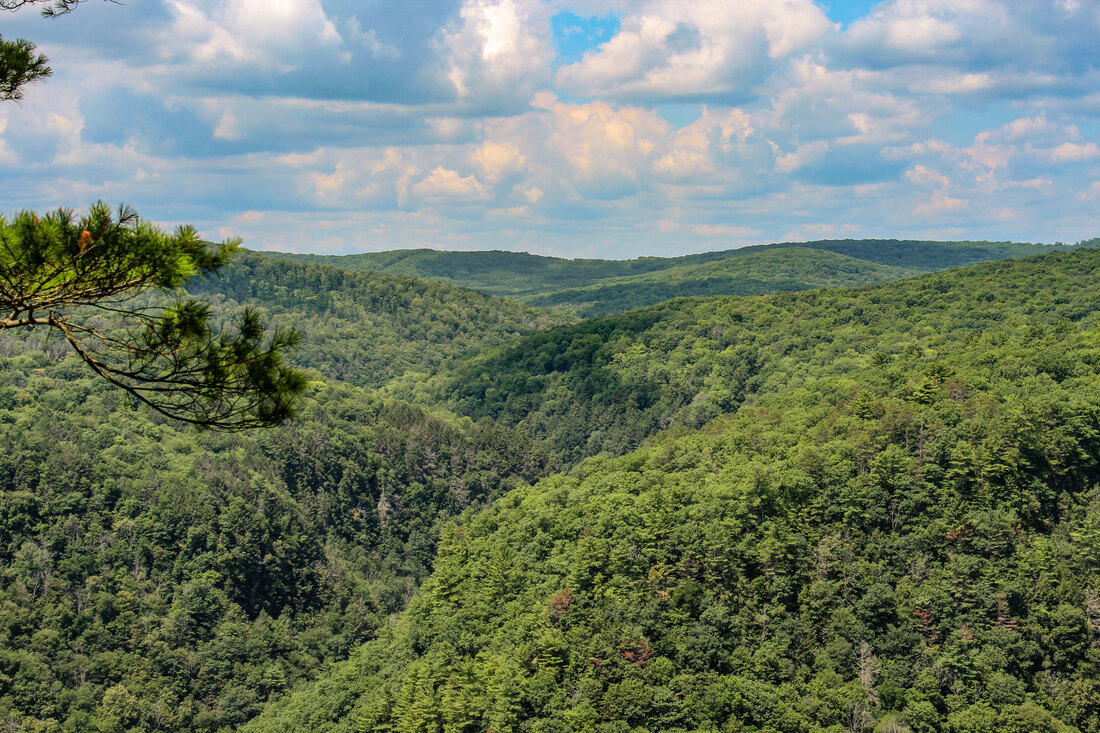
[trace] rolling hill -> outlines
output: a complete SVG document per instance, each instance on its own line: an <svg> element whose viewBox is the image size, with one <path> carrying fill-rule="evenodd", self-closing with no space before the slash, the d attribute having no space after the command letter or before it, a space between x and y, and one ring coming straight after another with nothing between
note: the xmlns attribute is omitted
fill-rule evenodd
<svg viewBox="0 0 1100 733"><path fill-rule="evenodd" d="M0 459L0 720L14 730L517 730L729 730L1060 731L1097 729L1100 533L1095 486L1100 480L1100 251L1086 250L989 263L878 285L766 295L681 298L629 312L581 321L440 283L249 255L224 276L191 287L221 318L245 304L264 309L268 321L305 332L297 363L314 371L301 418L276 430L230 435L189 430L145 411L92 376L40 329L7 334L0 344L0 429L9 447ZM766 274L786 262L833 263L832 277L847 278L850 254L774 247L744 258Z"/></svg>
<svg viewBox="0 0 1100 733"><path fill-rule="evenodd" d="M510 492L484 512L466 514L445 530L432 577L391 633L362 647L323 679L270 706L246 731L514 730L519 731L1082 731L1100 728L1100 584L1100 498L1100 251L1085 251L986 264L884 286L736 299L684 300L527 339L551 353L572 354L547 402L604 369L608 383L649 375L662 364L681 385L673 393L744 391L740 404L699 430L668 430L626 456L590 458L568 472ZM548 366L536 349L498 351L489 378L508 363L518 388ZM607 353L589 336L620 327ZM746 378L727 372L755 361ZM500 382L500 395L520 395ZM508 399L491 409L507 414Z"/></svg>
<svg viewBox="0 0 1100 733"><path fill-rule="evenodd" d="M957 339L991 328L1021 328L1023 306L1050 319L1078 318L1096 307L1095 293L1088 285L1098 252L1090 249L1073 253L1054 253L1024 260L1009 260L887 284L847 290L820 290L743 298L720 297L675 300L646 308L535 332L510 344L459 360L429 379L419 375L394 382L386 388L401 398L429 403L443 402L459 413L519 426L546 448L562 468L601 452L621 454L666 427L697 427L764 394L778 392L800 382L806 372L826 365L837 371L875 351L892 360L908 353L936 352ZM1089 274L1069 276L1084 267Z"/></svg>
<svg viewBox="0 0 1100 733"><path fill-rule="evenodd" d="M252 253L243 253L216 277L195 282L188 291L227 315L247 305L262 309L272 326L294 328L304 333L304 343L291 358L295 365L318 370L327 377L373 389L410 370L429 371L459 355L506 342L528 332L575 319L443 283L372 272L352 272L329 266L287 261Z"/></svg>
<svg viewBox="0 0 1100 733"><path fill-rule="evenodd" d="M511 252L451 252L423 249L340 255L267 254L299 261L320 262L356 271L377 271L447 282L489 294L516 299L532 305L549 305L585 316L625 311L676 297L696 295L741 295L869 283L980 262L1068 249L1063 246L1005 242L945 242L898 240L826 240L810 242L773 244L669 258L645 257L629 260L564 259ZM794 248L822 252L820 261L803 254L786 259L780 251ZM824 252L864 261L856 263L828 258Z"/></svg>

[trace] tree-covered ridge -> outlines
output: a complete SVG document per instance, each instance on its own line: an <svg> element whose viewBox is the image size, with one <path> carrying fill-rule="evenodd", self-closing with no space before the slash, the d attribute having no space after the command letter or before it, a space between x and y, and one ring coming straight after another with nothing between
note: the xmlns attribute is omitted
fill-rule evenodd
<svg viewBox="0 0 1100 733"><path fill-rule="evenodd" d="M466 515L446 531L432 577L392 636L368 643L324 681L276 703L248 731L902 731L955 733L1100 730L1100 303L1096 290L1100 252L1084 252L974 267L893 286L680 305L702 328L764 329L777 367L764 376L753 404L694 433L672 431L624 457L589 459L571 472L513 491L482 513Z"/></svg>
<svg viewBox="0 0 1100 733"><path fill-rule="evenodd" d="M537 450L504 428L445 417L335 383L314 382L299 419L284 428L247 434L200 433L143 409L94 377L75 357L56 362L39 353L0 360L0 434L8 447L0 458L0 721L8 731L230 730L251 718L267 700L312 677L388 624L431 568L439 524L464 508L481 504L544 472Z"/></svg>
<svg viewBox="0 0 1100 733"><path fill-rule="evenodd" d="M727 295L740 296L764 294L773 292L853 286L899 279L919 274L918 270L884 265L822 250L798 247L760 248L740 255L717 260L672 266L647 274L601 280L598 284L583 287L563 289L553 293L528 297L524 301L533 306L552 307L586 317L622 312L680 297Z"/></svg>
<svg viewBox="0 0 1100 733"><path fill-rule="evenodd" d="M289 261L246 252L239 255L218 276L194 283L188 291L201 297L226 318L242 306L262 307L266 319L276 328L296 328L304 338L290 359L295 365L317 369L327 377L366 387L377 387L409 370L428 371L459 355L507 342L526 332L571 320L567 317L533 310L522 305L441 283L370 272L352 272L328 266Z"/></svg>
<svg viewBox="0 0 1100 733"><path fill-rule="evenodd" d="M589 314L620 312L680 296L730 294L735 295L837 285L819 270L822 266L817 260L770 260L784 265L781 272L773 271L755 288L746 287L746 281L754 279L753 265L740 259L757 257L763 252L795 248L830 252L864 260L870 275L855 285L880 281L884 272L874 264L925 272L1013 257L1020 257L1067 249L1063 246L1006 242L945 242L902 240L823 240L810 242L763 245L669 258L645 257L629 260L566 259L503 251L481 252L454 252L424 249L343 255L267 254L298 261L320 262L356 271L380 271L442 281L498 296L514 298L532 305L574 303L577 295L583 295L578 312ZM620 287L622 278L639 278L640 287L636 292ZM710 262L718 275L708 275ZM717 278L721 283L698 282Z"/></svg>
<svg viewBox="0 0 1100 733"><path fill-rule="evenodd" d="M764 394L782 391L819 372L843 373L858 359L878 351L883 359L922 349L937 351L957 349L977 332L996 327L1007 333L1030 327L1036 317L1073 320L1098 309L1100 295L1092 284L1100 278L1100 250L1085 249L1018 260L1007 260L854 290L818 290L753 297L681 300L530 334L517 342L459 362L431 379L408 379L390 386L396 395L422 402L445 400L458 412L520 426L548 449L562 468L599 452L623 453L669 426L697 427ZM1057 371L1055 356L1035 352L1029 358Z"/></svg>

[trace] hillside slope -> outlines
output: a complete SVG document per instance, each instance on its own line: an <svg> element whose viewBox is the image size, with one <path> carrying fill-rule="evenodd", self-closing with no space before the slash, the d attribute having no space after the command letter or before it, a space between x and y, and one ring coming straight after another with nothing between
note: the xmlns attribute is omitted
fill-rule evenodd
<svg viewBox="0 0 1100 733"><path fill-rule="evenodd" d="M515 491L448 529L431 579L393 634L366 645L323 680L278 703L247 728L250 732L426 730L565 731L1094 731L1100 729L1100 312L1100 251L988 264L886 286L738 300L685 301L649 311L649 323L697 324L685 338L697 348L692 363L725 364L741 343L762 357L754 404L695 433L671 431L628 456L587 460L573 471ZM643 363L650 368L679 352L663 344L671 329L636 331Z"/></svg>
<svg viewBox="0 0 1100 733"><path fill-rule="evenodd" d="M132 730L210 731L232 729L254 716L268 699L313 676L385 627L431 568L441 521L544 474L537 451L514 433L486 422L476 425L334 383L314 383L298 420L277 429L230 435L198 431L146 411L93 375L78 359L50 360L38 352L0 360L0 437L7 447L0 459L0 720L11 730L121 731Z"/></svg>
<svg viewBox="0 0 1100 733"><path fill-rule="evenodd" d="M1094 309L1096 294L1090 283L1100 250L1088 249L1017 260L1009 260L892 283L849 290L820 290L752 297L674 300L659 305L532 333L512 344L458 361L429 380L419 376L390 384L388 389L401 398L427 403L444 401L459 413L520 426L549 451L561 469L597 453L622 454L667 426L696 427L761 396L796 385L816 368L842 370L877 351L886 360L948 348L960 335L995 327L1009 329L1031 323L1021 310L1026 307L1051 319L1075 318Z"/></svg>
<svg viewBox="0 0 1100 733"><path fill-rule="evenodd" d="M520 304L438 282L370 272L352 272L329 266L288 261L253 253L241 253L221 274L193 284L189 289L227 317L245 305L261 309L270 325L295 328L304 334L304 342L290 359L295 365L317 369L327 377L366 387L377 387L410 369L430 370L455 357L512 340L519 335L574 319L528 308Z"/></svg>
<svg viewBox="0 0 1100 733"><path fill-rule="evenodd" d="M290 360L315 370L301 416L281 428L230 435L197 431L152 413L98 378L46 329L7 331L0 343L0 435L8 447L0 458L0 722L14 730L231 730L253 716L269 698L314 675L389 623L431 568L441 521L546 473L540 451L512 429L374 396L337 379L376 386L412 367L423 369L564 319L442 283L374 273L356 273L244 254L216 278L192 284L191 292L211 304L215 320L228 322L243 304L259 308L266 322L297 328L306 340Z"/></svg>
<svg viewBox="0 0 1100 733"><path fill-rule="evenodd" d="M884 265L823 250L799 247L777 247L760 249L706 262L691 261L645 274L604 279L593 285L562 289L549 294L528 296L523 301L533 306L552 307L586 317L622 312L680 297L725 295L742 296L764 294L779 291L791 292L817 288L831 288L861 285L899 279L919 274L920 270Z"/></svg>

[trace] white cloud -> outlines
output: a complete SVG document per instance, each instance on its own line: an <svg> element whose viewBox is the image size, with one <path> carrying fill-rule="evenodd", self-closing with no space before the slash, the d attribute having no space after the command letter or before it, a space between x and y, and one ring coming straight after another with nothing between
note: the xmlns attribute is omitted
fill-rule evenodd
<svg viewBox="0 0 1100 733"><path fill-rule="evenodd" d="M361 44L367 48L372 58L377 59L397 60L402 56L401 49L397 46L381 41L375 28L369 28L364 32L358 19L353 17L347 23L348 35L350 39Z"/></svg>
<svg viewBox="0 0 1100 733"><path fill-rule="evenodd" d="M783 76L773 78L769 83L768 109L755 116L757 124L774 136L777 131L794 136L796 145L815 140L832 140L841 145L894 143L909 138L914 130L926 127L933 119L934 111L917 100L877 87L874 76L859 71L831 69L823 63L809 58L796 60Z"/></svg>
<svg viewBox="0 0 1100 733"><path fill-rule="evenodd" d="M692 225L690 228L692 232L701 236L710 238L717 237L725 239L746 240L760 235L760 231L747 227L728 225Z"/></svg>
<svg viewBox="0 0 1100 733"><path fill-rule="evenodd" d="M1100 199L1100 180L1094 181L1084 190L1078 194L1078 198L1083 201L1090 201Z"/></svg>
<svg viewBox="0 0 1100 733"><path fill-rule="evenodd" d="M307 50L339 46L342 40L334 25L328 18L318 0L170 0L167 4L174 17L174 23L161 36L163 53L183 53L199 64L213 64L229 62L245 65L274 67L285 71L307 61Z"/></svg>
<svg viewBox="0 0 1100 733"><path fill-rule="evenodd" d="M471 161L480 168L486 180L494 183L504 178L509 174L521 170L527 159L515 144L510 142L501 143L486 141L471 153Z"/></svg>
<svg viewBox="0 0 1100 733"><path fill-rule="evenodd" d="M528 116L520 134L520 148L530 158L537 156L541 172L557 179L554 185L601 198L615 198L647 185L647 173L659 144L670 134L671 127L654 112L637 107L615 107L602 102L571 104L558 101L553 95L541 94L536 97L535 106L545 112Z"/></svg>
<svg viewBox="0 0 1100 733"><path fill-rule="evenodd" d="M934 194L930 200L917 206L913 213L917 216L935 216L950 212L954 212L959 210L966 206L967 202L962 199L954 198L942 193Z"/></svg>
<svg viewBox="0 0 1100 733"><path fill-rule="evenodd" d="M557 85L584 95L645 98L726 97L743 96L775 70L784 59L808 47L832 28L819 7L809 0L784 0L780 2L729 2L725 0L654 0L623 19L620 32L597 50L589 53L580 61L558 70Z"/></svg>
<svg viewBox="0 0 1100 733"><path fill-rule="evenodd" d="M534 85L548 77L548 69L553 53L546 35L548 28L538 29L543 23L531 22L536 18L546 20L545 9L532 0L465 0L460 11L460 25L444 35L442 41L448 60L447 77L459 98L503 97L512 99L529 94Z"/></svg>
<svg viewBox="0 0 1100 733"><path fill-rule="evenodd" d="M991 142L997 138L989 131L984 131L976 136L973 146L963 150L973 161L990 169L996 169L1005 167L1013 156L1017 154L1017 147L1010 145L998 144Z"/></svg>
<svg viewBox="0 0 1100 733"><path fill-rule="evenodd" d="M776 170L781 173L790 173L811 163L815 163L821 160L830 147L829 143L823 140L819 140L799 146L792 152L776 157Z"/></svg>
<svg viewBox="0 0 1100 733"><path fill-rule="evenodd" d="M919 164L906 171L906 178L916 184L922 186L928 186L928 185L946 188L949 182L947 177L936 171Z"/></svg>
<svg viewBox="0 0 1100 733"><path fill-rule="evenodd" d="M880 4L866 17L853 22L844 35L844 43L851 52L879 64L891 64L921 62L936 64L951 63L979 54L993 53L995 57L1005 58L1011 50L994 46L1006 36L1013 36L1018 42L1027 40L1027 29L1021 26L1006 3L989 0L890 0Z"/></svg>
<svg viewBox="0 0 1100 733"><path fill-rule="evenodd" d="M254 243L289 247L518 246L567 254L634 256L790 235L960 236L1073 240L1093 235L1096 184L1100 178L1098 4L1093 0L885 0L845 31L827 21L824 2L744 0L418 0L415 13L352 0L152 0L134 5L88 4L84 25L34 23L58 76L31 92L25 105L0 109L0 159L7 168L0 185L10 206L82 206L103 195L166 221L192 221L212 232L237 229ZM556 73L550 17L560 7L589 16L616 13L622 28L612 39ZM17 24L4 32L32 34Z"/></svg>
<svg viewBox="0 0 1100 733"><path fill-rule="evenodd" d="M463 178L457 171L446 169L441 166L436 168L426 177L416 183L412 187L412 192L416 195L431 200L464 200L485 198L487 189L472 174Z"/></svg>
<svg viewBox="0 0 1100 733"><path fill-rule="evenodd" d="M1090 142L1082 144L1066 142L1055 147L1049 151L1051 162L1056 163L1071 163L1091 161L1100 158L1100 148L1096 143Z"/></svg>
<svg viewBox="0 0 1100 733"><path fill-rule="evenodd" d="M1061 132L1061 128L1056 124L1050 121L1044 116L1025 118L1019 118L1008 123L1003 127L1004 137L1009 141L1028 140L1034 142L1040 138Z"/></svg>

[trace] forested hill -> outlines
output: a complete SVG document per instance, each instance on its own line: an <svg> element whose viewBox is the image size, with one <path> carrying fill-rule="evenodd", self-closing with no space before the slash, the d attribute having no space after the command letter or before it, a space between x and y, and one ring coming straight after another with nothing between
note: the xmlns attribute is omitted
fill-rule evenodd
<svg viewBox="0 0 1100 733"><path fill-rule="evenodd" d="M278 429L231 435L195 431L156 416L95 377L44 329L8 331L0 341L0 429L9 447L0 458L0 725L21 731L233 731L268 709L254 730L529 731L714 730L809 731L837 725L898 731L1097 730L1100 530L1094 485L1099 481L1100 251L1086 250L984 264L877 286L756 296L683 299L584 322L440 283L246 254L221 278L192 287L222 319L242 305L257 305L267 322L299 328L307 339L296 360L315 369L301 417ZM846 255L789 248L782 257L831 257L842 277ZM340 379L389 390L372 394Z"/></svg>
<svg viewBox="0 0 1100 733"><path fill-rule="evenodd" d="M243 305L255 306L268 324L293 327L305 336L292 361L312 369L310 391L300 416L281 428L229 435L199 431L156 415L99 379L48 329L7 330L0 342L0 431L9 447L0 458L0 727L18 731L232 730L256 714L267 700L312 677L388 624L432 567L440 523L465 508L482 504L546 473L546 460L524 435L486 420L476 424L438 410L380 398L339 380L375 387L410 369L431 370L456 357L567 319L442 283L283 261L245 253L217 277L192 284L191 292L211 304L216 321L230 322Z"/></svg>
<svg viewBox="0 0 1100 733"><path fill-rule="evenodd" d="M316 369L327 377L366 387L377 387L409 370L428 371L459 355L499 344L536 329L575 320L443 283L372 272L354 272L323 265L287 261L253 253L241 253L221 274L195 283L188 290L228 316L246 305L261 309L272 326L296 328L305 340L290 360L297 365Z"/></svg>
<svg viewBox="0 0 1100 733"><path fill-rule="evenodd" d="M764 245L671 258L645 257L629 260L562 259L512 252L452 252L424 249L340 255L267 254L299 261L322 262L357 271L379 271L443 281L495 295L514 298L530 304L554 305L583 315L620 312L679 296L702 295L739 295L873 282L914 272L926 272L985 261L1038 254L1066 247L1010 242L945 242L902 240L824 240L811 242ZM761 258L763 252L792 248L819 250L862 260L858 268L847 262L847 280L839 283L830 271L838 262L827 257L783 259L777 251ZM621 287L632 281L621 278L638 278L636 288ZM880 266L903 268L891 275Z"/></svg>
<svg viewBox="0 0 1100 733"><path fill-rule="evenodd" d="M0 436L8 446L0 458L0 721L6 731L172 731L177 733L232 730L258 713L266 702L319 673L390 623L432 566L440 523L465 508L482 504L546 472L536 449L516 433L490 423L471 424L336 383L314 382L300 416L288 426L242 434L202 433L149 412L95 376L77 358L51 359L38 350L0 360Z"/></svg>
<svg viewBox="0 0 1100 733"><path fill-rule="evenodd" d="M424 402L444 401L458 412L520 426L549 450L563 468L597 452L623 453L667 426L697 427L766 393L783 391L817 369L839 373L872 356L892 362L956 347L988 328L1030 328L1034 318L1075 320L1094 310L1100 293L1095 287L1100 250L1085 250L989 263L898 282L849 290L820 290L744 298L717 298L676 300L643 309L532 333L516 342L460 361L428 381L419 377L390 385L395 395ZM1030 367L1056 368L1056 355L1039 351L1026 356Z"/></svg>
<svg viewBox="0 0 1100 733"><path fill-rule="evenodd" d="M649 273L617 278L608 278L586 287L564 288L555 292L524 297L528 305L549 307L587 317L617 313L681 297L723 295L747 296L775 292L851 286L899 279L919 274L918 270L884 265L827 251L800 247L760 248L734 256L703 262L691 261Z"/></svg>
<svg viewBox="0 0 1100 733"><path fill-rule="evenodd" d="M543 419L559 419L573 398L604 406L638 386L651 403L634 405L635 417L680 393L687 411L721 398L728 415L695 432L671 431L626 456L593 458L566 474L509 493L485 512L466 515L446 531L432 577L394 632L366 645L322 680L273 705L248 731L718 731L1097 731L1100 719L1100 251L1085 251L977 266L886 286L750 298L684 301L529 338L525 348L504 351L485 363L483 388L459 397L502 416L522 416L514 400L553 402ZM628 418L609 412L599 430ZM688 422L676 409L668 409L670 422Z"/></svg>

